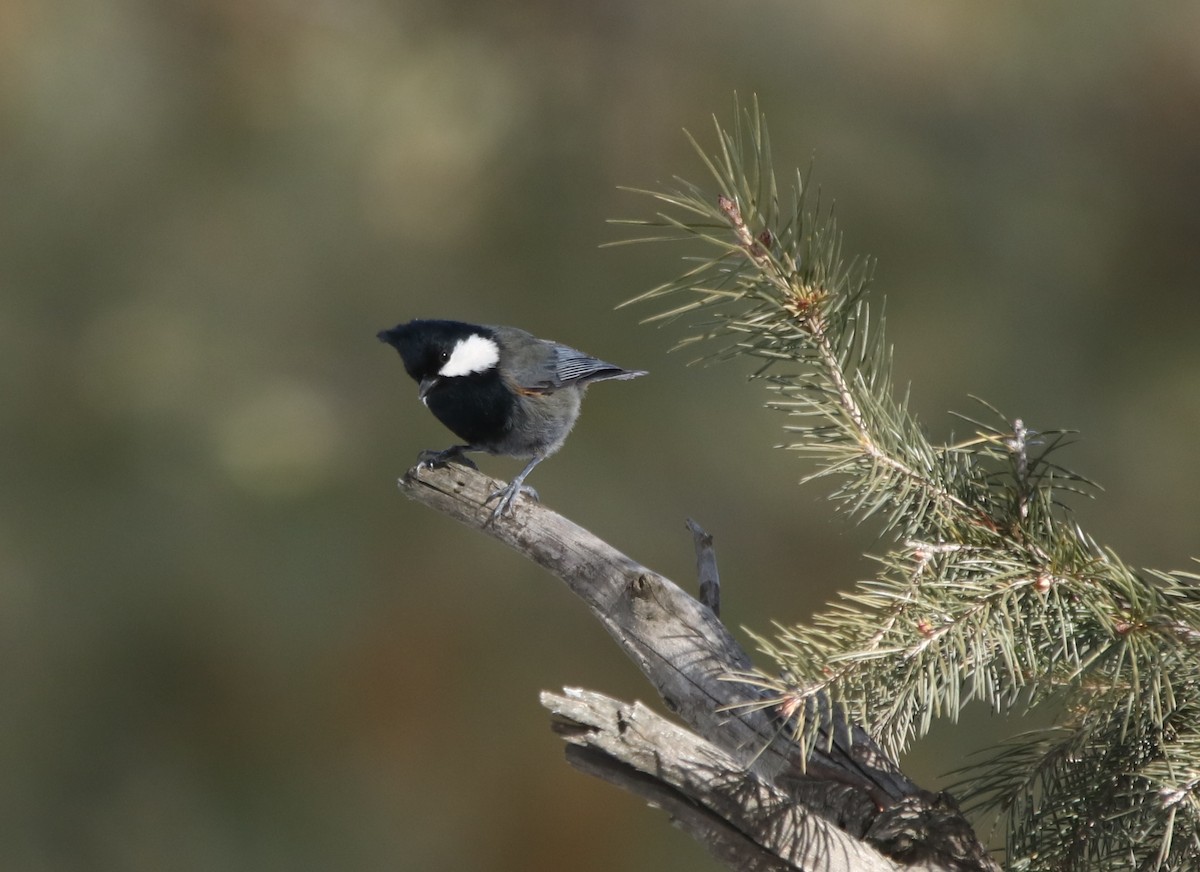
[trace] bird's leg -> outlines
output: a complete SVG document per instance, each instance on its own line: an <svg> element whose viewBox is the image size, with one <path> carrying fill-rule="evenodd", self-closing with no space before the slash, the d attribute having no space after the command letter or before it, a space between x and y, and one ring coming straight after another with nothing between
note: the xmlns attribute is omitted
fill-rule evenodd
<svg viewBox="0 0 1200 872"><path fill-rule="evenodd" d="M465 452L479 450L470 445L456 445L440 451L426 449L421 451L418 456L418 469L426 468L430 469L445 466L452 461L456 461L472 469L478 469L477 465L465 455Z"/></svg>
<svg viewBox="0 0 1200 872"><path fill-rule="evenodd" d="M505 514L511 513L513 501L519 493L524 492L536 501L540 501L538 494L534 489L523 484L525 478L544 457L535 457L527 465L508 485L495 491L485 500L485 504L499 497L499 502L493 511L489 520L493 522L501 516Z"/></svg>

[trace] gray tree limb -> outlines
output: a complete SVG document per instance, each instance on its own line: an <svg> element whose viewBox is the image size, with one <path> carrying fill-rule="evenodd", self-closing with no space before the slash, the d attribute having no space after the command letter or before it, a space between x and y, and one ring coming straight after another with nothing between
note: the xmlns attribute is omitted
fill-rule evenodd
<svg viewBox="0 0 1200 872"><path fill-rule="evenodd" d="M710 608L716 617L720 618L720 583L712 535L703 530L692 518L686 520L686 526L693 535L697 562L698 596L699 601Z"/></svg>
<svg viewBox="0 0 1200 872"><path fill-rule="evenodd" d="M798 869L849 870L893 870L918 868L896 864L859 840L850 837L822 816L810 814L782 789L746 774L741 762L709 742L663 718L639 702L629 705L596 692L568 688L561 694L541 693L542 704L554 714L554 730L570 744L567 756L572 765L627 789L666 811L676 823L734 869L779 872Z"/></svg>
<svg viewBox="0 0 1200 872"><path fill-rule="evenodd" d="M649 799L646 791L634 790L631 772L654 777L653 789L712 814L745 838L741 841L716 835L719 827L703 825L708 816L675 814L675 818L734 869L863 870L998 870L948 796L921 790L888 759L864 731L823 706L827 743L809 750L807 760L791 738L784 718L753 684L730 678L751 668L750 658L711 610L664 577L637 563L578 525L526 497L519 498L513 514L490 524L490 507L483 502L501 483L470 469L450 465L441 469L411 469L398 484L407 496L509 545L565 582L653 684L669 710L680 718L704 745L669 745L681 751L673 756L651 742L635 755L609 740L613 724L655 724L649 735L665 737L664 721L642 707L626 708L631 716L614 722L611 710L590 713L547 697L559 727L572 720L573 765L585 760L595 771L630 775L621 785ZM633 760L672 761L671 778L634 766ZM761 865L765 860L729 846L751 845L779 859L780 866ZM736 815L726 802L707 805L715 797L742 796ZM700 792L696 776L717 780L723 788ZM777 826L784 809L792 825ZM683 777L689 765L697 766L691 777ZM844 866L843 859L854 857L856 865ZM774 841L764 834L784 833Z"/></svg>

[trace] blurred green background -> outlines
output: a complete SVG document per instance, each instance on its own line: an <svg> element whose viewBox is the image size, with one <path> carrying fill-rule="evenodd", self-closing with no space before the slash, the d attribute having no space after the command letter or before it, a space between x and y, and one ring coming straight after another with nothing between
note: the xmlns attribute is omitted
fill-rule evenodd
<svg viewBox="0 0 1200 872"><path fill-rule="evenodd" d="M616 189L703 176L680 128L713 145L710 115L730 120L734 93L760 95L781 169L814 162L824 201L835 199L849 252L878 255L876 294L886 295L897 372L934 437L944 439L974 392L1036 428L1076 427L1083 437L1062 459L1107 487L1100 501L1077 506L1084 527L1135 564L1187 567L1200 503L1194 445L1200 425L1200 7L1193 3L981 4L866 2L428 2L236 0L65 2L2 1L0 16L0 868L27 870L698 870L718 867L659 813L568 768L535 695L570 683L649 701L653 693L560 584L499 546L403 499L393 484L421 449L450 442L375 331L418 315L515 324L652 375L595 388L568 447L532 477L544 500L654 568L691 585L690 514L715 534L731 627L801 621L838 589L870 574L875 532L835 517L820 488L796 486L808 467L772 446L784 437L744 364L699 369L666 351L686 330L638 326L651 312L612 307L681 269L669 247L597 248L622 234L605 219L649 215L650 203ZM908 763L931 786L980 736L988 716L973 712L971 731L944 724ZM483 469L507 478L519 464L485 457Z"/></svg>

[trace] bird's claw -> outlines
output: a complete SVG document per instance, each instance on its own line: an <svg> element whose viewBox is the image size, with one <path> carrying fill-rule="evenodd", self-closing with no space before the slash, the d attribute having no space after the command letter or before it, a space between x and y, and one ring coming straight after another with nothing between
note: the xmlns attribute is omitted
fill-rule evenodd
<svg viewBox="0 0 1200 872"><path fill-rule="evenodd" d="M498 498L499 502L493 510L488 523L494 522L502 516L507 514L511 514L513 503L519 494L524 494L536 502L540 502L540 498L536 490L528 485L520 484L515 485L510 484L496 490L484 500L485 505Z"/></svg>
<svg viewBox="0 0 1200 872"><path fill-rule="evenodd" d="M452 460L477 471L477 466L463 451L460 447L455 446L441 451L427 449L420 452L418 456L417 469L432 469L447 466Z"/></svg>

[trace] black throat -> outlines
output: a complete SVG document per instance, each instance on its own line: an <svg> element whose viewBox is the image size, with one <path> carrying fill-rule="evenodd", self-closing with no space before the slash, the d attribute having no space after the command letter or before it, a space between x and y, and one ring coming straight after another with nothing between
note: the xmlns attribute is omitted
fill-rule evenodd
<svg viewBox="0 0 1200 872"><path fill-rule="evenodd" d="M487 450L503 438L508 429L515 400L503 383L497 370L493 368L483 373L441 379L427 394L426 403L431 412L447 427L466 443Z"/></svg>

